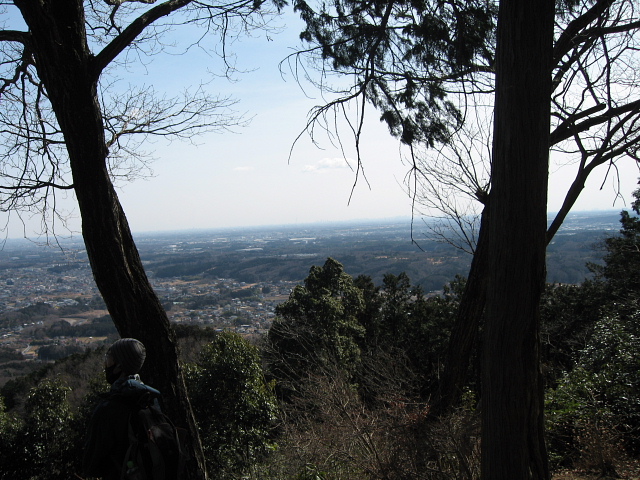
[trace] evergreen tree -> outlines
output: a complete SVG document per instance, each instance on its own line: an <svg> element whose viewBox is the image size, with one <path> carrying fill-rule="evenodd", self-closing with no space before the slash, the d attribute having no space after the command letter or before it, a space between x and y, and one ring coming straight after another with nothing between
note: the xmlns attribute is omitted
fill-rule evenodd
<svg viewBox="0 0 640 480"><path fill-rule="evenodd" d="M588 343L595 325L607 309L608 298L601 282L592 280L585 280L581 285L547 285L541 300L541 350L542 368L545 378L545 384L547 388L554 388L561 377L572 369L575 363L575 358Z"/></svg>
<svg viewBox="0 0 640 480"><path fill-rule="evenodd" d="M12 415L6 412L5 402L2 396L0 396L0 479L7 479L14 478L15 469L11 467L13 460L14 462L15 443L19 428L18 422L14 419Z"/></svg>
<svg viewBox="0 0 640 480"><path fill-rule="evenodd" d="M640 292L640 217L640 188L633 192L632 210L636 215L626 210L622 210L620 219L621 227L619 235L605 239L604 246L606 253L603 258L605 264L601 266L590 264L590 268L596 275L597 279L604 282L613 300L621 307L631 307L636 308L638 304L638 292Z"/></svg>
<svg viewBox="0 0 640 480"><path fill-rule="evenodd" d="M358 318L360 325L362 325L365 331L364 342L368 349L375 345L380 341L381 329L381 313L383 298L380 292L380 287L375 285L371 277L366 275L360 275L354 279L354 285L362 292L364 307Z"/></svg>
<svg viewBox="0 0 640 480"><path fill-rule="evenodd" d="M406 273L385 275L381 287L375 286L369 277L359 276L354 280L336 260L329 258L322 267L313 266L303 285L295 287L288 300L277 307L277 317L268 333L265 356L271 373L278 381L278 390L288 399L308 375L332 375L336 368L361 389L366 398L373 398L380 383L388 380L377 375L376 370L382 371L381 361L401 362L412 380L403 386L413 394L428 395L434 391L444 361L446 343L464 285L460 278L446 286L444 294L427 298L420 287L412 286Z"/></svg>
<svg viewBox="0 0 640 480"><path fill-rule="evenodd" d="M214 339L204 347L197 362L187 367L187 382L194 411L202 438L208 471L216 478L225 479L237 478L266 454L272 446L271 440L277 409L273 388L265 380L257 347L250 344L235 333L225 332L216 335Z"/></svg>
<svg viewBox="0 0 640 480"><path fill-rule="evenodd" d="M620 441L632 452L636 453L640 447L640 439L637 433L640 428L640 398L638 394L638 355L640 332L638 319L640 315L638 299L640 256L638 249L640 238L640 222L637 216L640 205L640 190L635 190L632 208L636 215L622 210L620 220L622 227L619 234L603 241L605 252L602 265L589 264L590 268L596 275L595 279L583 282L580 286L567 286L551 288L542 309L546 318L545 325L548 341L544 342L549 367L554 370L547 401L549 413L550 439L555 457L576 460L576 452L568 448L574 444L581 450L589 447L580 443L581 439L592 437L615 446ZM604 476L615 472L611 452L603 452L598 466Z"/></svg>
<svg viewBox="0 0 640 480"><path fill-rule="evenodd" d="M366 331L358 320L365 308L362 291L356 286L352 277L345 272L342 265L332 258L328 258L323 266L313 266L303 284L296 286L287 300L276 308L277 317L268 333L268 345L266 354L271 371L277 378L295 383L299 379L312 372L321 373L326 368L336 366L351 374L355 371L361 355L361 345Z"/></svg>
<svg viewBox="0 0 640 480"><path fill-rule="evenodd" d="M416 374L418 392L424 397L430 396L436 389L445 359L447 342L459 303L460 295L465 283L459 278L444 287L444 294L427 298L420 286L412 286L409 278L404 272L398 275L388 274L384 276L380 294L381 299L379 340L373 351L380 350L401 355L408 360L412 371Z"/></svg>

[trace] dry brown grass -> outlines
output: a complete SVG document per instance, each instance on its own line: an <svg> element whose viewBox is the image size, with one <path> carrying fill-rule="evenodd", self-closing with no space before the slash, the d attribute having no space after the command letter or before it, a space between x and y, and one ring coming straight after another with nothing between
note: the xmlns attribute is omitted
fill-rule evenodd
<svg viewBox="0 0 640 480"><path fill-rule="evenodd" d="M581 470L564 470L556 472L552 475L552 480L605 480L609 479L632 480L640 480L640 460L636 459L628 459L626 460L622 460L615 466L615 475L611 476L604 476L600 473L588 472Z"/></svg>

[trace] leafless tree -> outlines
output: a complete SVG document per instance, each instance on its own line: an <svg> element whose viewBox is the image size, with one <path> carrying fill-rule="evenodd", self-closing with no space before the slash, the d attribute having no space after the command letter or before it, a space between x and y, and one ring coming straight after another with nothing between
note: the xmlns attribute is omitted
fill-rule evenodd
<svg viewBox="0 0 640 480"><path fill-rule="evenodd" d="M199 29L199 38L182 47L185 53L211 39L218 54L226 61L228 37L266 26L269 14L260 1L238 0L216 3L188 0L147 1L105 0L19 0L1 2L3 25L0 38L0 210L21 215L41 215L43 234L49 234L65 219L57 209L60 192L73 192L82 218L82 233L94 277L120 335L142 339L149 351L143 375L166 395L168 412L190 432L189 450L192 455L187 478L206 478L202 453L178 359L176 343L166 314L149 283L113 184L116 179L129 180L143 173L147 165L141 147L149 137L188 139L205 131L222 130L242 122L230 111L233 101L210 94L201 86L167 98L144 86L120 85L118 75L126 75L128 66L149 61L167 49L181 29ZM231 62L225 62L227 73L234 68Z"/></svg>
<svg viewBox="0 0 640 480"><path fill-rule="evenodd" d="M550 149L552 162L558 166L573 167L574 179L565 196L563 204L549 227L547 238L551 241L584 188L587 179L597 167L601 167L603 180L613 175L615 185L619 182L618 161L638 162L640 106L640 83L638 78L640 13L636 1L626 0L607 2L582 2L575 7L562 10L556 15ZM471 222L481 211L490 190L490 176L492 133L492 97L485 93L473 92L474 101L467 101L466 123L453 133L451 140L435 150L429 149L419 152L416 173L418 179L417 204L452 218L452 226L470 231L463 215ZM453 244L473 250L478 239L468 236L454 233ZM437 234L452 241L451 231Z"/></svg>

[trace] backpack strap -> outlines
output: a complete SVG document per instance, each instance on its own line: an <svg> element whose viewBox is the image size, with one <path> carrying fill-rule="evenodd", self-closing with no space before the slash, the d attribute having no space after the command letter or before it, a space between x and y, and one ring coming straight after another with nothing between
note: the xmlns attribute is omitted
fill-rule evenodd
<svg viewBox="0 0 640 480"><path fill-rule="evenodd" d="M135 464L131 464L131 459L137 457L137 452L139 448L139 439L133 425L134 419L138 414L138 410L131 410L129 414L127 422L128 428L128 441L129 445L122 463L120 476L120 480L126 480L134 478L134 469L139 468ZM137 419L134 420L138 423Z"/></svg>

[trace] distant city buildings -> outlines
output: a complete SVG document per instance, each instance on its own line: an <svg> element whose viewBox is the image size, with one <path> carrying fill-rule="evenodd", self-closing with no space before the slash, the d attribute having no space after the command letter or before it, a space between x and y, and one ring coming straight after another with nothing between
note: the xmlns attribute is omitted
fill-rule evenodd
<svg viewBox="0 0 640 480"><path fill-rule="evenodd" d="M31 266L0 269L0 346L22 354L23 358L34 360L38 358L38 348L47 344L89 346L93 343L101 343L105 338L79 338L64 336L42 338L42 333L57 322L63 321L72 326L87 324L108 313L101 304L100 296L88 264L84 263L61 273L48 266ZM170 321L175 323L201 325L220 330L234 331L243 335L262 335L266 333L272 322L276 305L288 298L289 293L296 283L279 281L248 284L228 279L211 279L185 280L178 278L152 279L152 285L167 310ZM39 305L52 307L41 316L36 309ZM23 320L28 317L20 312L29 312L37 321ZM242 293L242 299L233 293Z"/></svg>

